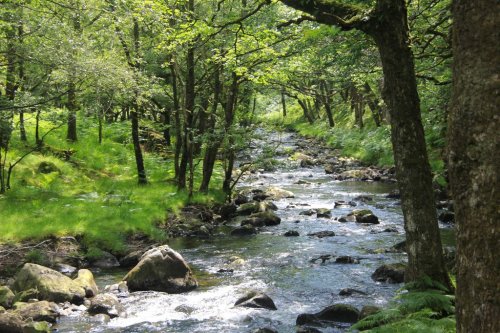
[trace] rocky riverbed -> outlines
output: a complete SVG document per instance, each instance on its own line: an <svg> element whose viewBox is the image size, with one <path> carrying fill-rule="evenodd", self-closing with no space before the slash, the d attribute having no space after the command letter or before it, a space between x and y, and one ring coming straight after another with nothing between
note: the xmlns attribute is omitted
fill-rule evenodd
<svg viewBox="0 0 500 333"><path fill-rule="evenodd" d="M70 238L49 240L40 246L60 260L52 260L54 268L70 276L81 275L75 281L85 279L87 288L80 283L74 299L50 299L41 293L25 296L26 304L48 301L57 303L42 304L53 316L36 318L51 323L61 332L342 332L359 318L385 305L401 285L405 259L404 244L395 245L404 240L403 222L392 168L365 167L355 160L338 157L337 152L327 149L314 140L306 140L291 133L273 133L259 131L260 138L251 143L248 150L240 153L239 162L243 169L252 170L241 177L233 202L208 209L201 206L187 206L180 215L172 215L160 225L178 237L168 242L168 247L159 248L153 243L138 236L130 241L131 247L128 255L116 258L111 254L91 263L69 255L71 246L77 247L78 241ZM16 309L4 312L0 317L31 321L29 316L22 317ZM19 286L18 278L4 281L12 286L17 295L33 287ZM89 264L97 283L95 289L87 272L72 270ZM449 216L451 203L443 202L440 213ZM164 259L181 257L183 264L165 264ZM169 267L168 272L156 271L159 266ZM62 252L56 244L66 244ZM12 300L4 308L12 307Z"/></svg>

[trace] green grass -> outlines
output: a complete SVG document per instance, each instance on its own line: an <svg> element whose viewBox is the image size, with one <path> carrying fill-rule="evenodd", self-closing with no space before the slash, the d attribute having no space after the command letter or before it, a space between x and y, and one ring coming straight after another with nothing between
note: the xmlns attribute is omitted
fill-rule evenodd
<svg viewBox="0 0 500 333"><path fill-rule="evenodd" d="M342 156L355 158L366 164L381 166L393 166L394 162L390 133L390 126L386 124L376 128L370 113L365 111L364 121L365 125L362 129L355 127L353 114L344 110L336 110L334 116L336 124L334 128L329 128L326 118L318 120L313 124L309 124L304 118L297 105L291 104L288 108L288 116L284 118L279 110L260 115L260 121L267 126L290 129L296 131L304 136L323 140L329 146L339 150ZM442 151L445 143L442 124L435 114L423 112L423 117L430 164L436 180L441 185L445 185L444 172L445 166L442 157Z"/></svg>
<svg viewBox="0 0 500 333"><path fill-rule="evenodd" d="M177 210L186 204L189 200L187 193L178 193L172 181L174 172L172 159L161 158L154 154L145 153L145 162L149 183L145 186L138 186L133 148L128 139L129 123L106 124L103 143L99 145L97 139L97 129L92 126L93 120L82 121L80 116L79 133L79 142L69 143L64 139L65 131L64 127L53 132L46 137L46 144L54 149L73 149L75 153L68 162L54 156L46 148L43 153L34 153L25 158L13 171L12 189L0 197L1 222L0 227L0 242L15 242L28 239L41 239L51 236L82 235L87 246L120 252L124 248L127 234L141 232L159 241L167 236L155 227L156 222L165 218L166 210ZM11 147L10 160L14 160L26 149L15 135ZM52 162L60 171L47 174L38 172L38 165L43 161ZM206 196L196 195L192 200L198 202L207 202L221 198L217 191ZM214 186L220 185L221 171L214 175ZM49 122L43 122L43 132L54 125ZM29 130L28 136L33 142L33 134Z"/></svg>
<svg viewBox="0 0 500 333"><path fill-rule="evenodd" d="M335 128L329 128L326 119L318 120L313 124L306 122L297 109L291 106L287 118L283 119L281 113L277 111L261 116L262 123L277 127L290 129L296 131L302 135L307 137L311 137L323 140L328 146L340 150L341 155L355 158L366 164L384 166L389 166L394 164L390 139L390 127L386 125L376 128L367 114L364 129L354 128L354 123L349 114L342 114L337 117Z"/></svg>

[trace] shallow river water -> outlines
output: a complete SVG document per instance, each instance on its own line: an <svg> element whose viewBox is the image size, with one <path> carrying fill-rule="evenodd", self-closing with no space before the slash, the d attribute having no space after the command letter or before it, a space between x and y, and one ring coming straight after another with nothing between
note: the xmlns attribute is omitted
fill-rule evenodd
<svg viewBox="0 0 500 333"><path fill-rule="evenodd" d="M374 270L383 263L400 262L405 260L405 254L380 251L404 239L403 220L397 200L384 198L386 194L395 188L395 184L389 183L346 181L337 181L325 173L323 167L301 168L292 162L287 162L275 171L258 173L246 178L240 183L239 188L276 186L294 192L295 198L277 200L278 213L282 220L280 225L265 228L256 236L246 237L218 236L207 240L179 239L169 242L170 246L182 254L194 269L201 286L192 292L175 295L156 292L137 292L121 300L128 315L124 318L116 318L105 324L94 323L87 315L83 314L62 318L57 327L59 332L247 332L264 327L272 328L281 333L295 332L295 321L298 314L306 312L317 312L326 306L336 303L352 304L359 309L364 305L385 305L401 285L374 282L370 277ZM334 218L351 212L352 207L334 208L334 200L351 200L360 195L370 195L374 200L367 203L358 202L356 209L365 208L371 209L380 219L379 225L365 225L352 222L340 223ZM274 311L233 307L234 302L250 290L263 291L273 299L278 309ZM264 145L279 144L281 149L295 150L296 139L290 134L263 135L267 140L255 144L249 156L256 156ZM336 256L345 255L360 258L360 264L336 264L333 260L311 263L311 259L328 254ZM313 208L332 208L332 219L298 215L302 211ZM96 275L101 286L115 282L125 275L125 270ZM233 267L234 273L218 273L233 255L244 259L244 263ZM339 296L339 291L344 288L351 288L363 291L367 295ZM306 234L325 230L334 231L336 236L323 238L311 237ZM345 327L322 328L322 332L344 332ZM295 229L301 235L297 237L283 237L284 232ZM399 232L383 232L388 228L394 228ZM306 180L306 184L295 184L300 180ZM285 162L288 157L284 156L280 159Z"/></svg>

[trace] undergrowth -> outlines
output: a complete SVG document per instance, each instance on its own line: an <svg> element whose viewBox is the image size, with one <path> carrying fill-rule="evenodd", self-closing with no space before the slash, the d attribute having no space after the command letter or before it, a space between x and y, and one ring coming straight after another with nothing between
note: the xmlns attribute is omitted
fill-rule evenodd
<svg viewBox="0 0 500 333"><path fill-rule="evenodd" d="M104 130L104 139L102 144L98 144L97 131L90 120L86 121L81 116L78 131L79 141L71 144L65 140L65 130L64 126L54 131L46 137L44 149L40 152L35 152L26 157L13 171L12 188L4 195L0 195L0 242L14 242L29 239L36 240L51 236L82 235L86 246L121 252L125 245L127 235L139 232L157 240L165 239L166 235L155 227L156 222L165 218L166 210L178 210L189 201L187 193L182 192L178 193L172 181L174 174L172 159L159 156L153 153L145 153L145 164L149 183L146 187L137 185L137 180L133 148L129 138L130 122L106 124ZM12 162L30 148L13 135L9 158ZM192 200L196 202L205 202L220 199L220 193L212 192L208 195L196 195ZM54 152L70 149L75 152L67 162L64 158L54 156ZM48 173L41 173L38 169L41 162L52 164L55 171ZM27 126L28 132L29 146L33 145L33 124L28 122ZM221 183L221 172L215 169L214 187ZM42 133L54 126L52 122L41 122ZM197 169L196 177L201 173Z"/></svg>
<svg viewBox="0 0 500 333"><path fill-rule="evenodd" d="M366 317L351 327L351 331L358 331L376 333L404 333L408 332L421 333L425 332L442 333L455 332L455 318L454 295L449 295L445 287L427 277L419 281L407 284L401 289L390 307L372 315Z"/></svg>
<svg viewBox="0 0 500 333"><path fill-rule="evenodd" d="M340 154L347 157L353 157L368 165L387 166L394 166L390 129L389 124L384 124L379 127L375 126L369 112L364 113L364 128L358 128L355 124L352 113L346 111L338 110L334 117L336 123L334 128L329 127L326 119L318 119L313 124L307 123L297 105L288 105L288 113L285 119L279 110L260 115L260 120L263 125L281 129L293 130L304 136L316 138L323 141L329 146L339 150ZM445 167L442 157L442 151L444 146L443 129L439 122L432 119L435 115L431 113L422 113L430 164L435 176L435 181L444 186L445 180L443 176Z"/></svg>

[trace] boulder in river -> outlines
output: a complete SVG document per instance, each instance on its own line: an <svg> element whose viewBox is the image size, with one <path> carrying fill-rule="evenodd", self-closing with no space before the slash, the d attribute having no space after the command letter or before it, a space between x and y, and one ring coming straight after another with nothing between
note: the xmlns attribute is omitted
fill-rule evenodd
<svg viewBox="0 0 500 333"><path fill-rule="evenodd" d="M339 295L342 296L350 296L354 294L366 295L368 294L364 292L356 289L350 288L345 288L341 290L340 289Z"/></svg>
<svg viewBox="0 0 500 333"><path fill-rule="evenodd" d="M267 295L263 293L254 291L248 293L244 296L240 298L235 302L234 306L238 306L254 308L261 308L271 310L278 310L273 300Z"/></svg>
<svg viewBox="0 0 500 333"><path fill-rule="evenodd" d="M58 302L63 302L67 301L78 304L83 302L85 295L85 290L78 283L66 276L52 269L39 265L30 263L26 263L23 267L17 274L13 287L14 291L21 292L30 289L36 290L36 299Z"/></svg>
<svg viewBox="0 0 500 333"><path fill-rule="evenodd" d="M182 256L167 245L163 245L152 249L143 254L139 263L130 271L126 275L123 280L127 282L128 288L132 291L140 291L149 290L160 291L170 293L179 293L188 291L196 288L198 284L190 268Z"/></svg>
<svg viewBox="0 0 500 333"><path fill-rule="evenodd" d="M84 288L86 297L93 297L97 295L98 293L98 288L91 271L87 269L79 269L77 277L74 281L83 288Z"/></svg>
<svg viewBox="0 0 500 333"><path fill-rule="evenodd" d="M286 198L294 198L294 194L292 192L276 187L268 187L264 192L268 197L271 200L278 200Z"/></svg>
<svg viewBox="0 0 500 333"><path fill-rule="evenodd" d="M327 208L320 208L316 209L317 218L331 218L331 210Z"/></svg>
<svg viewBox="0 0 500 333"><path fill-rule="evenodd" d="M374 224L378 224L379 222L378 217L374 215L372 211L368 209L363 209L359 210L354 210L348 215L354 216L356 220L356 222L361 223Z"/></svg>
<svg viewBox="0 0 500 333"><path fill-rule="evenodd" d="M290 230L284 233L285 238L286 237L296 237L300 235L298 231L294 230Z"/></svg>
<svg viewBox="0 0 500 333"><path fill-rule="evenodd" d="M313 209L309 209L307 210L301 211L299 214L299 215L310 216L314 215L316 212L317 211Z"/></svg>
<svg viewBox="0 0 500 333"><path fill-rule="evenodd" d="M322 326L323 324L340 323L354 323L358 321L359 316L360 312L354 307L350 305L346 304L335 304L325 308L319 312L314 314L302 314L297 317L296 324L299 325L303 325Z"/></svg>
<svg viewBox="0 0 500 333"><path fill-rule="evenodd" d="M124 315L125 311L124 307L122 305L114 294L104 293L105 294L100 294L93 298L91 301L90 307L88 308L88 312L93 315L99 314L103 314L107 315L111 318L119 317Z"/></svg>
<svg viewBox="0 0 500 333"><path fill-rule="evenodd" d="M250 225L254 227L271 226L277 225L281 223L281 218L271 211L267 211L265 212L261 212L253 214L248 218L242 221L241 224L242 226L246 225Z"/></svg>
<svg viewBox="0 0 500 333"><path fill-rule="evenodd" d="M372 279L378 282L396 283L400 283L404 282L404 278L405 264L384 264L376 269L376 271L371 275Z"/></svg>
<svg viewBox="0 0 500 333"><path fill-rule="evenodd" d="M353 201L352 201L339 200L334 202L334 208L343 207L353 207L357 206L357 203Z"/></svg>
<svg viewBox="0 0 500 333"><path fill-rule="evenodd" d="M257 229L254 227L250 225L245 225L243 226L234 228L231 232L230 234L233 236L248 236L257 234Z"/></svg>
<svg viewBox="0 0 500 333"><path fill-rule="evenodd" d="M321 231L319 232L309 233L308 236L311 236L320 238L331 237L335 236L335 233L332 231Z"/></svg>
<svg viewBox="0 0 500 333"><path fill-rule="evenodd" d="M359 259L351 257L352 256L340 256L336 258L335 263L342 264L358 264L360 263Z"/></svg>
<svg viewBox="0 0 500 333"><path fill-rule="evenodd" d="M6 286L0 286L0 306L1 306L5 308L9 308L12 306L15 295L14 294L11 290L11 289Z"/></svg>
<svg viewBox="0 0 500 333"><path fill-rule="evenodd" d="M56 323L57 319L59 316L59 309L56 303L45 301L39 301L35 302L26 303L22 302L17 302L14 307L14 313L20 316L23 320L44 321L52 323Z"/></svg>

